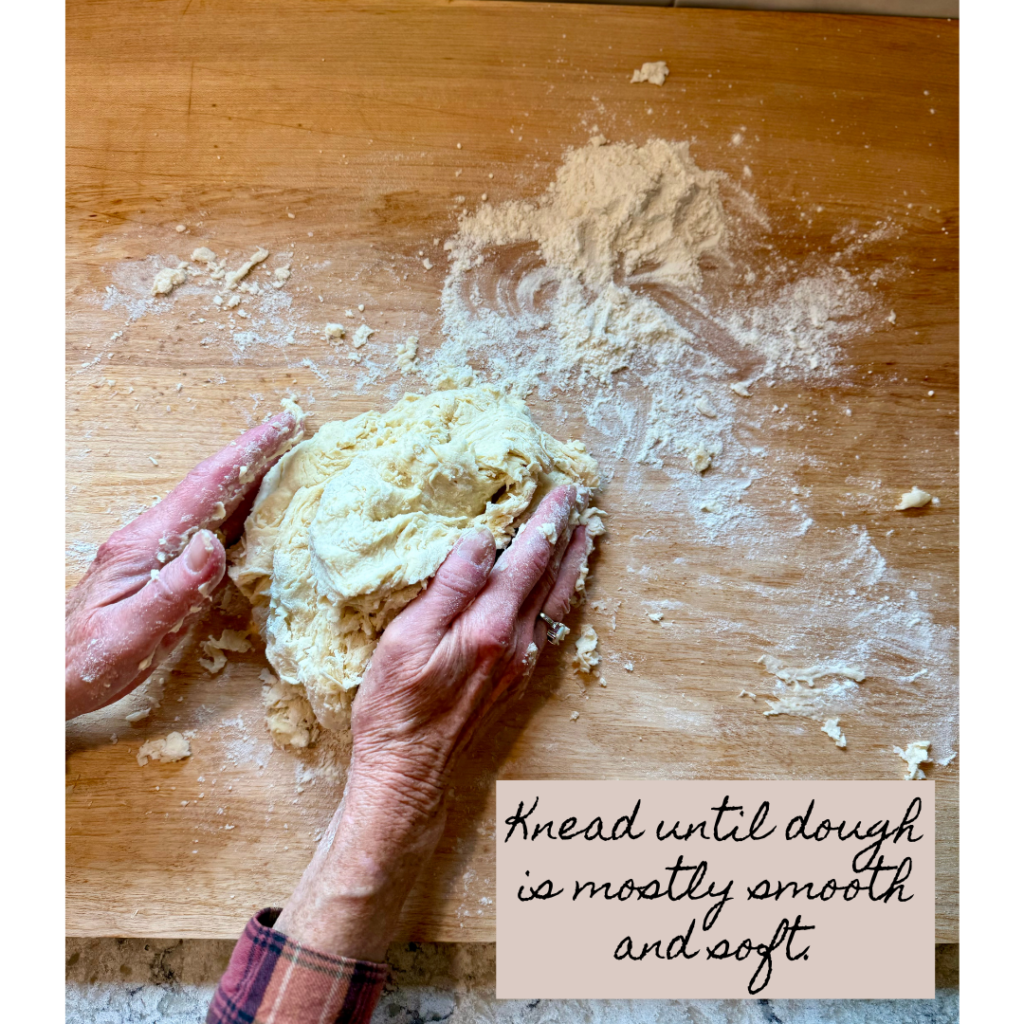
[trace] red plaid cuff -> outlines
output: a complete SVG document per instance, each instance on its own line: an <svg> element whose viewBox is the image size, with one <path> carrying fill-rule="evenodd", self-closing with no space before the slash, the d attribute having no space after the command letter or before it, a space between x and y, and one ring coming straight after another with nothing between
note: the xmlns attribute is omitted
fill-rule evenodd
<svg viewBox="0 0 1024 1024"><path fill-rule="evenodd" d="M281 909L268 908L255 915L248 923L233 953L228 967L217 988L206 1019L207 1024L362 1024L369 1021L387 977L387 965L328 955L297 944L273 928Z"/></svg>

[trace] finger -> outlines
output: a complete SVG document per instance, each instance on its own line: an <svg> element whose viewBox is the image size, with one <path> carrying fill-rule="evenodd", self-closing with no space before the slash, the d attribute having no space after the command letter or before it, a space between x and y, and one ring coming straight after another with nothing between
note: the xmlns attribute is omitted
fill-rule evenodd
<svg viewBox="0 0 1024 1024"><path fill-rule="evenodd" d="M144 664L155 652L169 632L177 632L180 624L191 614L206 606L212 593L223 578L226 566L225 551L218 539L209 531L203 530L194 536L182 555L170 562L144 587L129 599L111 608L108 621L112 635L121 637L126 663L137 665L136 672L149 667Z"/></svg>
<svg viewBox="0 0 1024 1024"><path fill-rule="evenodd" d="M248 486L235 504L233 511L226 505L226 518L217 531L222 538L225 546L231 546L240 538L243 532L245 523L251 511L265 477L276 462L276 458L267 462ZM214 529L216 524L210 523L207 528Z"/></svg>
<svg viewBox="0 0 1024 1024"><path fill-rule="evenodd" d="M153 673L181 642L191 627L197 622L201 620L207 611L207 601L197 605L185 617L174 624L157 645L151 661L147 664L145 659L139 664L147 666L141 669L112 695L106 690L107 695L100 704L91 710L98 710L115 702L134 690L149 678Z"/></svg>
<svg viewBox="0 0 1024 1024"><path fill-rule="evenodd" d="M284 411L246 433L194 468L171 493L114 536L123 559L133 553L139 560L161 564L177 556L197 529L217 526L228 521L243 501L254 496L258 482L276 459L302 436L303 426L291 411Z"/></svg>
<svg viewBox="0 0 1024 1024"><path fill-rule="evenodd" d="M68 667L75 677L68 685L68 713L71 717L109 704L146 678L167 634L196 609L204 607L210 594L223 577L225 568L225 552L218 540L209 531L200 531L182 555L166 566L140 590L126 600L99 608L96 613L96 638L88 643L77 645L75 656L69 656Z"/></svg>
<svg viewBox="0 0 1024 1024"><path fill-rule="evenodd" d="M580 525L575 528L566 549L555 581L538 611L542 611L556 622L562 622L571 612L571 601L581 569L587 557L588 540L586 526ZM541 649L546 642L547 625L538 615L533 628L533 640Z"/></svg>
<svg viewBox="0 0 1024 1024"><path fill-rule="evenodd" d="M385 635L400 636L406 641L414 641L430 652L435 649L450 625L473 601L485 586L494 563L496 551L493 536L488 530L480 530L463 538L448 555L425 590L403 610L387 628Z"/></svg>
<svg viewBox="0 0 1024 1024"><path fill-rule="evenodd" d="M520 608L519 615L520 621L526 624L526 631L532 640L533 626L543 608L548 596L555 584L565 552L572 536L572 531L567 525L563 533L559 536L549 561L536 585Z"/></svg>
<svg viewBox="0 0 1024 1024"><path fill-rule="evenodd" d="M569 616L572 606L572 602L580 572L586 560L588 551L588 541L587 530L584 525L579 525L574 530L564 553L556 579L540 610L558 622Z"/></svg>
<svg viewBox="0 0 1024 1024"><path fill-rule="evenodd" d="M488 622L492 617L497 621L506 620L510 613L514 616L538 583L551 560L554 550L549 536L560 537L565 530L576 495L575 487L558 487L544 498L531 518L520 530L512 544L502 555L490 577L487 585L473 606L473 614Z"/></svg>
<svg viewBox="0 0 1024 1024"><path fill-rule="evenodd" d="M553 558L541 579L520 611L516 649L499 690L512 689L512 700L520 698L525 692L537 662L546 642L547 624L538 617L542 610L557 622L561 622L568 612L563 600L552 600L556 587L564 591L573 572L577 573L581 555L585 557L586 542L585 527L568 528L560 539ZM570 568L568 573L561 570L568 560L575 569Z"/></svg>

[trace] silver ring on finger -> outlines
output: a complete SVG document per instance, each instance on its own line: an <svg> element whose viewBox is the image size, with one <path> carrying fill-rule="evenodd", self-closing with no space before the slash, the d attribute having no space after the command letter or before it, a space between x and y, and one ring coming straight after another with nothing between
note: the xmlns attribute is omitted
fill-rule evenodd
<svg viewBox="0 0 1024 1024"><path fill-rule="evenodd" d="M557 646L569 634L570 630L565 624L554 620L542 611L539 614L539 618L545 622L548 627L547 632L547 639L550 644Z"/></svg>

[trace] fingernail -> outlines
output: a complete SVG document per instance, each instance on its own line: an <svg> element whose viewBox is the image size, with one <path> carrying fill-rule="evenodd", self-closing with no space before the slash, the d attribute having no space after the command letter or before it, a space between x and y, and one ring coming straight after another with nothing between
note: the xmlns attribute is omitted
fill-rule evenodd
<svg viewBox="0 0 1024 1024"><path fill-rule="evenodd" d="M481 530L464 538L459 547L459 556L479 567L489 563L494 546L492 535L486 530Z"/></svg>
<svg viewBox="0 0 1024 1024"><path fill-rule="evenodd" d="M200 573L207 564L213 549L211 534L205 530L201 530L195 535L185 551L186 566L194 573Z"/></svg>

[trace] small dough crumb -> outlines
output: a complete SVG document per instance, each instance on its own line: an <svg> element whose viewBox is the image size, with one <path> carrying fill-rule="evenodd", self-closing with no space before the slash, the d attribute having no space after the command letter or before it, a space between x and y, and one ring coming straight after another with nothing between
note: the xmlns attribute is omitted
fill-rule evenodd
<svg viewBox="0 0 1024 1024"><path fill-rule="evenodd" d="M670 72L667 63L663 61L643 63L640 69L632 71L631 84L647 82L659 86L663 85Z"/></svg>
<svg viewBox="0 0 1024 1024"><path fill-rule="evenodd" d="M188 757L191 753L189 741L179 732L171 732L164 738L158 738L144 742L136 756L137 761L140 766L146 765L150 759L155 762L174 762Z"/></svg>
<svg viewBox="0 0 1024 1024"><path fill-rule="evenodd" d="M593 626L588 624L581 627L580 636L575 643L576 651L572 663L575 670L580 674L591 673L601 661L601 655L597 650L599 637Z"/></svg>
<svg viewBox="0 0 1024 1024"><path fill-rule="evenodd" d="M906 781L919 780L925 779L925 774L919 766L923 763L933 763L929 755L930 741L917 740L909 744L905 750L895 746L892 751L907 762L907 770L904 777Z"/></svg>
<svg viewBox="0 0 1024 1024"><path fill-rule="evenodd" d="M352 344L355 349L359 349L363 347L369 339L372 334L377 332L364 323L359 326L356 330L352 340Z"/></svg>
<svg viewBox="0 0 1024 1024"><path fill-rule="evenodd" d="M526 651L523 661L524 667L528 673L533 671L539 656L539 650L536 644L531 642Z"/></svg>
<svg viewBox="0 0 1024 1024"><path fill-rule="evenodd" d="M911 490L902 494L900 503L895 506L895 510L904 510L912 508L922 508L933 502L933 496L915 485Z"/></svg>
<svg viewBox="0 0 1024 1024"><path fill-rule="evenodd" d="M579 719L580 715L579 711L573 711L570 716L570 721L576 721Z"/></svg>
<svg viewBox="0 0 1024 1024"><path fill-rule="evenodd" d="M556 545L558 540L558 533L554 524L549 522L540 525L539 530L553 548Z"/></svg>
<svg viewBox="0 0 1024 1024"><path fill-rule="evenodd" d="M255 266L267 259L270 252L262 248L258 248L256 252L244 263L236 270L226 274L224 278L224 285L229 290L234 289L248 274Z"/></svg>
<svg viewBox="0 0 1024 1024"><path fill-rule="evenodd" d="M219 640L211 636L201 644L202 649L208 657L199 659L200 665L213 675L217 673L228 663L223 651L225 650L242 653L251 651L251 644L244 635L234 630L224 629Z"/></svg>
<svg viewBox="0 0 1024 1024"><path fill-rule="evenodd" d="M825 720L820 730L834 741L837 747L845 748L847 744L845 735L841 732L839 718L831 718Z"/></svg>
<svg viewBox="0 0 1024 1024"><path fill-rule="evenodd" d="M742 397L750 397L750 393L747 384L742 382L736 382L731 384L730 383L730 388L733 392Z"/></svg>
<svg viewBox="0 0 1024 1024"><path fill-rule="evenodd" d="M207 247L202 246L195 249L191 255L192 262L207 264L214 264L217 258L215 253Z"/></svg>
<svg viewBox="0 0 1024 1024"><path fill-rule="evenodd" d="M664 617L662 613L648 613L648 617L652 622L657 623L661 623Z"/></svg>
<svg viewBox="0 0 1024 1024"><path fill-rule="evenodd" d="M151 293L155 296L168 294L176 287L186 282L185 268L187 264L182 263L176 268L164 268L157 272L152 284Z"/></svg>
<svg viewBox="0 0 1024 1024"><path fill-rule="evenodd" d="M699 444L689 455L689 459L693 468L698 474L702 474L711 467L713 457L703 444Z"/></svg>
<svg viewBox="0 0 1024 1024"><path fill-rule="evenodd" d="M405 375L418 369L417 359L418 351L418 339L417 335L412 335L396 345L396 362L401 373Z"/></svg>
<svg viewBox="0 0 1024 1024"><path fill-rule="evenodd" d="M717 418L717 413L705 397L701 396L695 400L695 408L705 417L713 419Z"/></svg>
<svg viewBox="0 0 1024 1024"><path fill-rule="evenodd" d="M325 337L329 340L337 340L343 338L345 334L345 329L344 325L336 323L327 323L325 326Z"/></svg>

